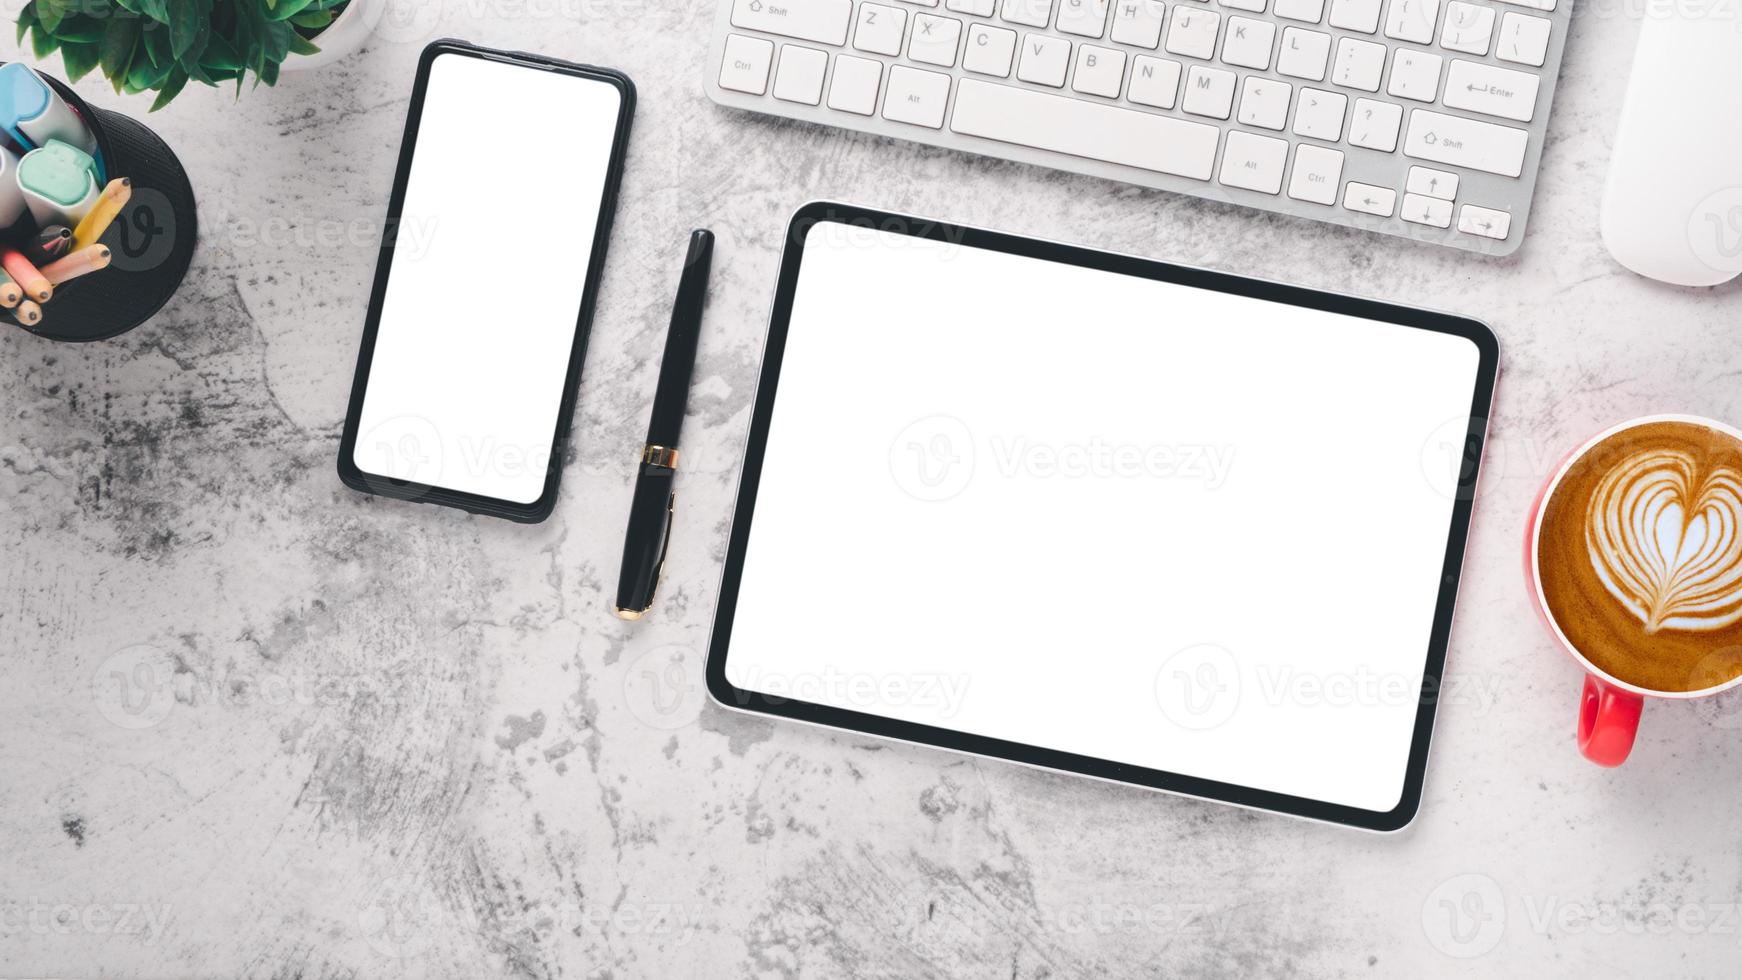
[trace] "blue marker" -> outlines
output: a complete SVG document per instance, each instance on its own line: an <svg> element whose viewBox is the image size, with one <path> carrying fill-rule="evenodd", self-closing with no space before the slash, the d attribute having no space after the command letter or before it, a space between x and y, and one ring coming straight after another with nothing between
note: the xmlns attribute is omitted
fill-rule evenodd
<svg viewBox="0 0 1742 980"><path fill-rule="evenodd" d="M99 154L96 136L75 111L31 67L19 62L0 65L0 126L24 151L47 146L50 140L56 140L78 149L94 158Z"/></svg>

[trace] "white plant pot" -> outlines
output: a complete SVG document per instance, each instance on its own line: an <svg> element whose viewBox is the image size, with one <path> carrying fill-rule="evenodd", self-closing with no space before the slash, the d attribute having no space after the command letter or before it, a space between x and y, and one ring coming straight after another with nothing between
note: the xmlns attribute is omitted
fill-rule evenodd
<svg viewBox="0 0 1742 980"><path fill-rule="evenodd" d="M281 74L323 68L347 57L359 50L372 34L392 0L351 0L329 26L311 41L320 48L318 53L307 55L294 55L286 59L280 67Z"/></svg>

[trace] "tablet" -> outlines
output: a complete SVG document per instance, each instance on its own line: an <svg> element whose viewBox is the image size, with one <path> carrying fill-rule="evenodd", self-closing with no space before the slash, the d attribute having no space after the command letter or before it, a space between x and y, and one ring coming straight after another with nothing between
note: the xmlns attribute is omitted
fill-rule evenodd
<svg viewBox="0 0 1742 980"><path fill-rule="evenodd" d="M1469 319L842 205L816 202L792 218L779 277L707 664L709 693L724 706L1377 831L1404 827L1418 808L1499 351L1491 330Z"/></svg>

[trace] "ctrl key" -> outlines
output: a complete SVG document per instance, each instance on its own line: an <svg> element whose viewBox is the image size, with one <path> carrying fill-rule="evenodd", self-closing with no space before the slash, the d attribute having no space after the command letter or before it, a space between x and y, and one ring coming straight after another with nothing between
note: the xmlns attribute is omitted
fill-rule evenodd
<svg viewBox="0 0 1742 980"><path fill-rule="evenodd" d="M765 95L773 52L773 44L769 41L730 33L726 40L719 84L721 88L757 95Z"/></svg>

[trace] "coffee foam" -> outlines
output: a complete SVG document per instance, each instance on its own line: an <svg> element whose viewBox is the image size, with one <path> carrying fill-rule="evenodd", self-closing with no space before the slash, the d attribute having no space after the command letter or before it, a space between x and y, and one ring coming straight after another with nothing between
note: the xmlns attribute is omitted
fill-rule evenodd
<svg viewBox="0 0 1742 980"><path fill-rule="evenodd" d="M1543 504L1534 549L1537 576L1549 615L1569 643L1602 672L1650 691L1677 692L1704 690L1742 676L1742 438L1697 422L1665 419L1647 422L1610 434L1570 463Z"/></svg>
<svg viewBox="0 0 1742 980"><path fill-rule="evenodd" d="M1636 615L1649 635L1663 629L1718 630L1742 619L1742 475L1724 465L1714 468L1700 480L1695 457L1681 450L1642 450L1620 461L1603 479L1592 496L1586 517L1586 544L1592 567L1611 595Z"/></svg>

